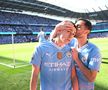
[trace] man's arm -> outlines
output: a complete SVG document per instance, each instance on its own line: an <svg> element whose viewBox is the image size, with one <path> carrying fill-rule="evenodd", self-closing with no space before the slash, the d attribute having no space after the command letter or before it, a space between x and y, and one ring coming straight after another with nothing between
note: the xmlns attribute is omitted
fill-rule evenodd
<svg viewBox="0 0 108 90"><path fill-rule="evenodd" d="M37 66L33 64L32 67L32 71L30 83L30 90L37 90L37 85L38 77L40 70L38 66L37 68Z"/></svg>
<svg viewBox="0 0 108 90"><path fill-rule="evenodd" d="M75 67L73 68L72 69L71 77L72 81L73 90L79 90L78 81L77 74L76 76L76 71Z"/></svg>
<svg viewBox="0 0 108 90"><path fill-rule="evenodd" d="M74 61L75 61L82 72L88 80L90 82L94 82L98 71L94 70L91 70L86 67L81 61L78 57L78 51L76 49L72 49L72 53Z"/></svg>

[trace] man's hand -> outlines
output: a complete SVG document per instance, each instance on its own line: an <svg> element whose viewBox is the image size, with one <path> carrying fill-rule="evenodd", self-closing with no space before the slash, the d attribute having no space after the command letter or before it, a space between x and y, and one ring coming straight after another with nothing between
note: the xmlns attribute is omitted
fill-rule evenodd
<svg viewBox="0 0 108 90"><path fill-rule="evenodd" d="M72 48L72 56L74 61L77 61L78 59L78 50L77 52L76 48Z"/></svg>

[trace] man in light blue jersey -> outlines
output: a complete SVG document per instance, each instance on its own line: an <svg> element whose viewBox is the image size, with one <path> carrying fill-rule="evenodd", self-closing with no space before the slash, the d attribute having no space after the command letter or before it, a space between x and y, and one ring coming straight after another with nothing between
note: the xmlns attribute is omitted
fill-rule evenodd
<svg viewBox="0 0 108 90"><path fill-rule="evenodd" d="M92 28L92 25L90 21L83 19L78 19L75 24L77 29L75 37L77 38L78 42L78 48L76 48L72 49L72 55L75 62L76 70L78 78L79 84L79 90L94 90L94 82L96 78L97 74L99 71L100 66L101 62L101 55L99 49L97 48L98 47L88 41L87 38Z"/></svg>
<svg viewBox="0 0 108 90"><path fill-rule="evenodd" d="M41 44L41 42L45 42L46 41L46 37L45 39L46 35L43 29L44 28L41 28L39 34L38 32L37 38Z"/></svg>
<svg viewBox="0 0 108 90"><path fill-rule="evenodd" d="M78 42L77 38L74 37L70 42L69 44L71 48L72 50L72 48L76 48L76 50L78 46Z"/></svg>
<svg viewBox="0 0 108 90"><path fill-rule="evenodd" d="M76 29L72 23L68 21L64 21L58 24L57 24L54 30L55 32L56 30L56 34L51 36L54 36L51 41L47 41L44 43L40 43L36 48L31 61L32 67L32 71L30 85L30 90L37 90L37 83L39 72L40 74L40 90L78 90L78 82L77 78L74 64L71 53L71 49L69 45L68 44L73 37L74 37L76 30ZM53 32L52 34L54 34Z"/></svg>

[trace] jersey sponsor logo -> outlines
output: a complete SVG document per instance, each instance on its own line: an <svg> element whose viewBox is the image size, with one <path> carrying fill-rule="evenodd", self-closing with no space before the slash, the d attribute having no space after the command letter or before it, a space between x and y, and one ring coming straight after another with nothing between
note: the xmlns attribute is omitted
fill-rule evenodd
<svg viewBox="0 0 108 90"><path fill-rule="evenodd" d="M49 68L49 71L68 71L68 68Z"/></svg>
<svg viewBox="0 0 108 90"><path fill-rule="evenodd" d="M44 65L45 67L49 68L49 71L67 71L70 66L71 66L71 62L45 62Z"/></svg>
<svg viewBox="0 0 108 90"><path fill-rule="evenodd" d="M71 62L46 62L43 64L47 67L69 67L71 64Z"/></svg>

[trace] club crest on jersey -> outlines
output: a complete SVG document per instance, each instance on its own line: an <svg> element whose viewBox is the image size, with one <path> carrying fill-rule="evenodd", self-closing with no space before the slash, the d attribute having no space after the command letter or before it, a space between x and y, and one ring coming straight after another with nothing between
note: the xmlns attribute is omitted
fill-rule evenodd
<svg viewBox="0 0 108 90"><path fill-rule="evenodd" d="M87 60L86 57L82 57L82 61L85 62Z"/></svg>
<svg viewBox="0 0 108 90"><path fill-rule="evenodd" d="M57 52L57 56L58 60L61 60L62 58L62 52Z"/></svg>
<svg viewBox="0 0 108 90"><path fill-rule="evenodd" d="M72 56L71 52L67 52L66 55L67 57L71 57Z"/></svg>

